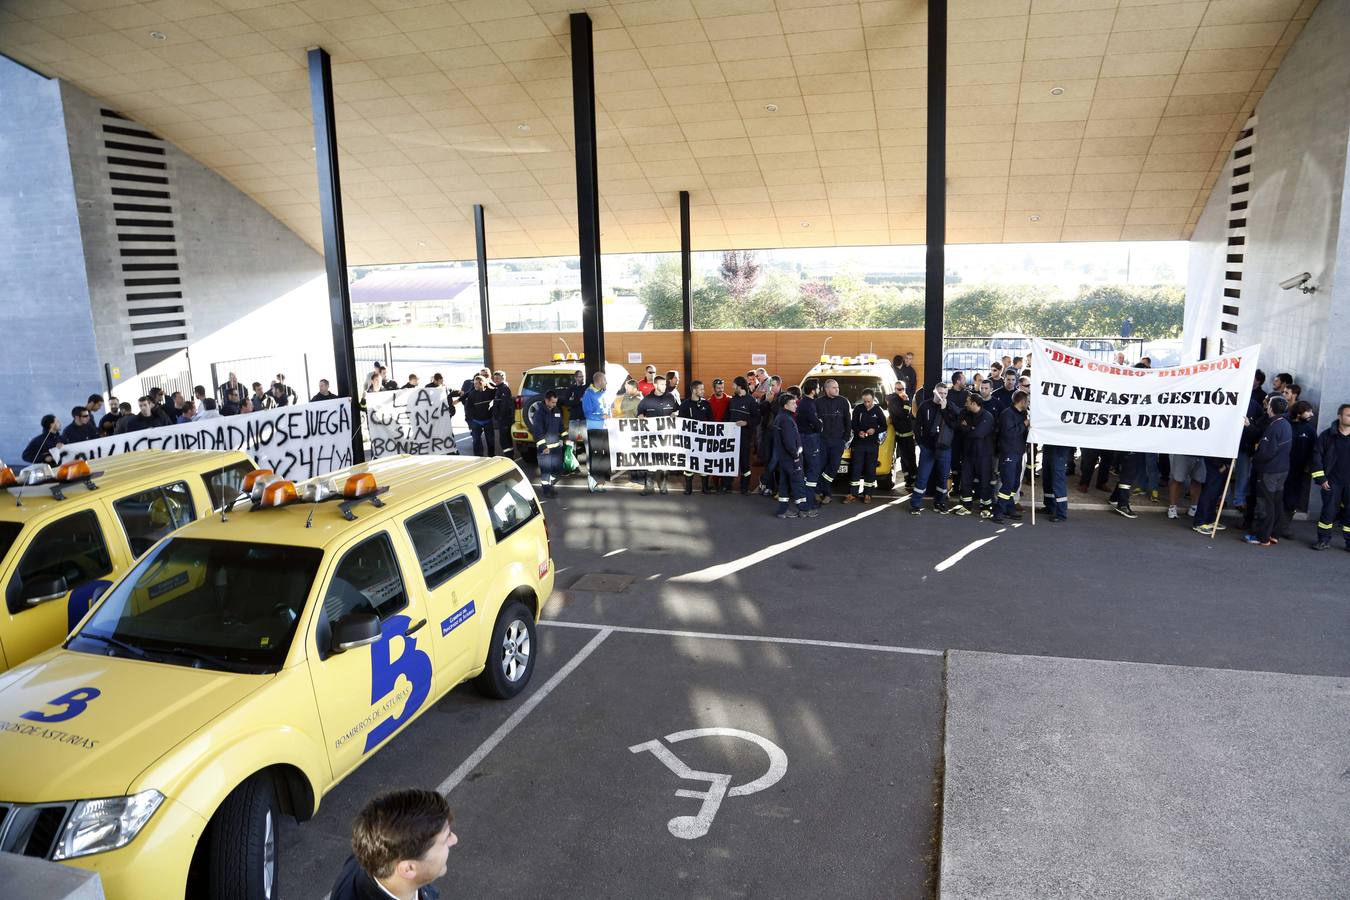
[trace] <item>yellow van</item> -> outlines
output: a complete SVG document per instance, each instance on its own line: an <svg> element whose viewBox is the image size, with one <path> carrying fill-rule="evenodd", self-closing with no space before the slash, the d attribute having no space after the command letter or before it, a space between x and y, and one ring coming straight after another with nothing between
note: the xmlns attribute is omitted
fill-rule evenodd
<svg viewBox="0 0 1350 900"><path fill-rule="evenodd" d="M880 489L889 490L892 485L891 471L893 462L896 433L889 420L887 409L887 398L893 391L897 380L893 367L873 354L865 354L855 357L825 356L802 377L799 386L809 378L820 379L822 397L826 380L833 379L838 382L840 394L854 407L862 401L862 390L870 388L874 393L876 400L887 420L887 432L879 450L876 472ZM847 476L852 448L845 450L837 474Z"/></svg>
<svg viewBox="0 0 1350 900"><path fill-rule="evenodd" d="M57 467L31 466L18 472L0 469L0 582L5 593L5 608L0 614L0 672L60 642L86 613L92 600L163 536L199 517L213 513L237 498L242 480L255 464L241 451L138 451L89 462L76 462Z"/></svg>
<svg viewBox="0 0 1350 900"><path fill-rule="evenodd" d="M508 699L528 684L538 655L534 628L554 583L549 541L540 504L521 470L507 458L389 457L297 484L258 469L243 484L248 495L221 514L196 521L163 540L109 590L65 642L0 677L0 837L7 849L97 871L110 898L271 898L282 858L276 830L282 814L308 820L324 795L453 687L472 677L488 695Z"/></svg>
<svg viewBox="0 0 1350 900"><path fill-rule="evenodd" d="M515 401L516 410L511 432L518 459L534 460L536 451L536 441L529 429L528 416L534 403L540 402L547 391L553 390L558 393L563 414L565 427L570 418L567 400L568 394L575 383L575 373L583 373L582 387L585 388L584 354L572 353L555 353L550 364L535 367L525 370Z"/></svg>

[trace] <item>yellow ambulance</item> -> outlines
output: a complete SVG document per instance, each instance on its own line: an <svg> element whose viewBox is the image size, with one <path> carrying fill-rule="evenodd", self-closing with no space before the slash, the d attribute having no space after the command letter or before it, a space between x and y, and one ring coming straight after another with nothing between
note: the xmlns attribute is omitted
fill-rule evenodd
<svg viewBox="0 0 1350 900"><path fill-rule="evenodd" d="M803 376L799 386L809 378L818 378L821 383L821 392L818 396L824 396L824 381L832 379L838 382L840 395L849 401L850 405L855 406L862 401L862 390L871 389L887 421L887 432L879 450L876 472L880 489L889 490L892 485L891 471L893 462L896 433L889 421L887 410L887 398L893 392L897 378L891 365L871 353L854 356L821 356L820 361ZM846 484L852 449L845 449L837 474L845 476L843 483L837 477L835 484Z"/></svg>
<svg viewBox="0 0 1350 900"><path fill-rule="evenodd" d="M255 466L242 451L151 451L119 454L91 462L77 461L53 468L39 464L15 471L0 466L0 578L6 605L0 616L0 672L60 642L86 613L92 600L164 535L237 499L243 478Z"/></svg>
<svg viewBox="0 0 1350 900"><path fill-rule="evenodd" d="M0 839L9 850L98 871L108 898L271 898L283 859L276 831L281 815L310 819L324 795L453 687L472 677L489 696L511 698L529 683L538 653L534 627L553 587L553 567L544 515L528 480L509 459L404 456L383 459L296 484L259 469L244 479L247 496L218 516L198 520L162 541L108 591L67 641L0 677Z"/></svg>

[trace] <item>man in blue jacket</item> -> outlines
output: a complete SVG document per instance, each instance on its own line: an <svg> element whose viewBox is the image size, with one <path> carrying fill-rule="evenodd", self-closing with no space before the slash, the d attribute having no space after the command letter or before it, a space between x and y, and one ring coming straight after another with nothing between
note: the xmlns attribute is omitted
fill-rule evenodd
<svg viewBox="0 0 1350 900"><path fill-rule="evenodd" d="M995 419L985 408L983 398L972 392L966 392L965 412L959 421L957 441L964 447L964 457L960 471L961 481L961 503L952 508L956 515L969 515L974 512L977 502L982 518L992 518Z"/></svg>
<svg viewBox="0 0 1350 900"><path fill-rule="evenodd" d="M818 497L819 483L825 460L822 440L823 424L817 411L816 398L820 389L819 378L807 378L802 385L802 396L798 401L796 419L803 446L803 461L805 484L808 491L808 507L818 507L820 503Z"/></svg>
<svg viewBox="0 0 1350 900"><path fill-rule="evenodd" d="M1267 547L1279 542L1273 535L1282 530L1284 514L1283 493L1290 466L1290 452L1293 437L1292 426L1284 415L1289 405L1283 397L1272 395L1266 401L1268 422L1252 457L1252 477L1255 482L1258 510L1254 531L1244 537L1245 543Z"/></svg>
<svg viewBox="0 0 1350 900"><path fill-rule="evenodd" d="M593 493L605 492L610 472L608 437L605 422L609 415L608 405L605 401L606 376L603 371L596 371L592 377L592 382L584 394L582 400L583 413L586 423L588 488Z"/></svg>
<svg viewBox="0 0 1350 900"><path fill-rule="evenodd" d="M850 481L850 492L843 502L848 503L856 502L871 503L877 484L876 470L879 459L879 449L886 436L887 420L871 389L864 389L861 395L861 402L854 407L851 418L852 437L849 473Z"/></svg>
<svg viewBox="0 0 1350 900"><path fill-rule="evenodd" d="M1322 550L1330 548L1334 527L1338 520L1344 537L1346 549L1350 551L1350 402L1338 408L1337 421L1319 436L1314 446L1311 468L1313 481L1318 486L1322 501L1321 513L1317 525L1319 535L1313 549Z"/></svg>

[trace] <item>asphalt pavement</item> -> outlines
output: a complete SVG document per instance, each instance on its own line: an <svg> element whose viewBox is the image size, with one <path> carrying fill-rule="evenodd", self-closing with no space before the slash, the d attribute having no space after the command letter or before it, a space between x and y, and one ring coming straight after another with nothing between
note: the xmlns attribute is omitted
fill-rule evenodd
<svg viewBox="0 0 1350 900"><path fill-rule="evenodd" d="M816 519L776 520L770 499L737 495L687 496L677 492L645 498L628 489L593 495L573 478L547 503L558 584L540 629L541 656L529 691L513 701L492 703L458 687L326 797L316 819L283 835L282 896L319 899L344 859L350 820L365 800L382 789L410 785L447 789L462 843L452 852L442 896L635 897L932 897L936 888L945 709L944 652L951 649L1318 675L1350 676L1346 583L1350 552L1313 553L1298 541L1257 549L1236 541L1236 527L1209 541L1159 513L1130 521L1102 510L1075 508L1066 523L993 522L925 513L915 518L894 495L867 506L831 504ZM786 761L773 783L776 753Z"/></svg>

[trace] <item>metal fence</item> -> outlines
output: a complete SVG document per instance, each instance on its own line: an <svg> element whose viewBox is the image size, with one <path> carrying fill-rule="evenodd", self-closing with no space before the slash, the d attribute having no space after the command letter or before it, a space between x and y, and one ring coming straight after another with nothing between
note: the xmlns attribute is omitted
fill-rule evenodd
<svg viewBox="0 0 1350 900"><path fill-rule="evenodd" d="M363 391L367 379L377 362L387 365L389 379L404 383L409 375L416 374L422 382L429 381L433 373L443 374L446 383L456 387L483 366L483 349L477 345L383 344L358 346L354 347L355 353L357 383Z"/></svg>
<svg viewBox="0 0 1350 900"><path fill-rule="evenodd" d="M220 399L221 387L229 381L230 373L234 373L240 383L247 387L257 381L265 392L275 380L276 374L284 374L288 385L306 400L315 392L310 380L308 354L296 353L224 360L210 363L213 396Z"/></svg>
<svg viewBox="0 0 1350 900"><path fill-rule="evenodd" d="M965 336L943 335L943 380L948 380L954 371L962 371L969 375L975 372L988 373L991 363L1005 358L1028 357L1030 349L1030 338L1018 335L991 335ZM1113 361L1122 353L1125 364L1132 365L1142 357L1145 341L1140 338L1129 338L1094 336L1040 336L1045 339L1074 348L1084 355L1106 362Z"/></svg>
<svg viewBox="0 0 1350 900"><path fill-rule="evenodd" d="M135 374L112 384L111 375L106 377L110 385L109 395L118 397L119 402L130 403L134 412L139 397L148 395L152 388L161 388L168 397L177 392L181 392L184 398L191 398L194 384L191 368L174 372L147 374Z"/></svg>

